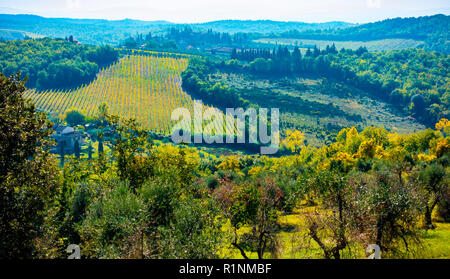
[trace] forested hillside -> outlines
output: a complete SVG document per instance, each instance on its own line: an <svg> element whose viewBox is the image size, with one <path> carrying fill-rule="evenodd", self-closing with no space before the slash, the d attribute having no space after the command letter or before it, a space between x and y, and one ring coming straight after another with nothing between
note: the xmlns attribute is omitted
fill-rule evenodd
<svg viewBox="0 0 450 279"><path fill-rule="evenodd" d="M149 22L127 19L115 21L88 19L52 18L48 18L32 15L0 15L0 26L6 29L21 30L34 33L45 36L55 38L64 38L72 35L80 40L84 44L102 45L107 44L117 45L122 40L129 36L138 33L162 30L170 23L165 21L159 21Z"/></svg>
<svg viewBox="0 0 450 279"><path fill-rule="evenodd" d="M165 21L143 21L126 19L118 21L53 18L47 18L30 15L0 15L0 26L5 29L21 30L39 35L60 38L72 35L84 43L99 45L106 44L118 45L129 37L150 32L155 35L166 35L168 30L174 27L178 29L191 28L197 32L205 33L209 30L214 32L234 34L239 33L254 33L254 39L266 37L290 38L335 41L374 41L386 39L409 39L418 42L424 42L425 49L438 51L446 53L450 53L449 36L450 23L449 16L439 15L414 18L398 18L360 25L341 22L315 23L287 22L264 20L248 21L232 20L225 20L196 24L177 24Z"/></svg>
<svg viewBox="0 0 450 279"><path fill-rule="evenodd" d="M355 51L347 49L337 50L334 44L321 51L317 48L308 50L304 56L297 47L292 53L285 46L274 50L235 50L231 56L236 59L217 65L229 71L235 71L260 75L267 75L275 77L306 74L311 74L328 77L348 83L370 92L375 97L390 103L411 114L417 119L429 125L433 125L442 117L448 117L450 104L449 71L450 56L436 52L429 52L417 49L383 52L369 52L364 47Z"/></svg>
<svg viewBox="0 0 450 279"><path fill-rule="evenodd" d="M45 39L8 41L0 43L0 71L8 76L16 73L20 71L23 77L28 77L27 86L42 89L47 89L52 88L57 89L74 87L89 82L95 78L100 68L108 65L114 62L118 59L118 52L108 46L98 47L94 47L78 44L74 41L59 39L43 38Z"/></svg>
<svg viewBox="0 0 450 279"><path fill-rule="evenodd" d="M425 49L438 51L446 53L450 53L449 33L450 27L450 16L442 15L429 16L414 18L401 18L389 19L378 22L370 23L354 27L344 29L326 30L316 30L300 31L294 30L281 34L279 37L326 40L349 41L368 41L393 38L412 39L425 41Z"/></svg>
<svg viewBox="0 0 450 279"><path fill-rule="evenodd" d="M146 33L151 32L155 34L164 34L168 28L175 26L182 28L186 26L190 26L198 31L205 32L210 29L219 32L225 32L229 33L244 32L273 33L285 32L293 29L302 31L307 30L342 28L353 25L341 22L335 22L315 24L296 22L260 21L230 21L226 20L199 24L177 24L165 21L144 21L127 19L115 21L88 19L47 18L31 15L0 15L0 26L6 29L21 30L55 38L63 38L70 35L74 36L84 43L99 45L106 44L111 44L116 45L130 36L133 36L138 33Z"/></svg>
<svg viewBox="0 0 450 279"><path fill-rule="evenodd" d="M311 23L297 22L288 22L265 20L222 20L220 21L216 21L198 24L192 24L192 27L204 30L211 29L217 32L236 33L242 32L251 33L258 33L265 34L285 32L291 30L303 31L310 30L327 30L339 28L346 28L356 25L351 23L341 22Z"/></svg>

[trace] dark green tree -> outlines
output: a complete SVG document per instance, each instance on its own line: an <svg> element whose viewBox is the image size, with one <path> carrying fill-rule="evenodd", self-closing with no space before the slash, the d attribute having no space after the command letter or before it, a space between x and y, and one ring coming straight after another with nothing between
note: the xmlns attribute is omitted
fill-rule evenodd
<svg viewBox="0 0 450 279"><path fill-rule="evenodd" d="M71 126L85 125L85 116L80 112L75 110L71 110L67 112L65 118L66 122Z"/></svg>
<svg viewBox="0 0 450 279"><path fill-rule="evenodd" d="M435 227L432 222L432 213L434 209L444 197L445 194L448 187L444 182L445 177L446 173L444 168L440 165L436 164L433 164L428 166L420 172L419 177L420 183L425 193L425 224L424 224L427 229L434 229Z"/></svg>
<svg viewBox="0 0 450 279"><path fill-rule="evenodd" d="M37 113L33 104L22 97L25 87L19 76L8 78L0 73L0 233L0 258L31 258L35 252L35 241L41 234L45 214L58 190L58 169L54 157L49 154L49 137L52 133L51 124L42 113Z"/></svg>
<svg viewBox="0 0 450 279"><path fill-rule="evenodd" d="M100 140L98 146L98 153L103 154L104 150L103 143L104 142Z"/></svg>
<svg viewBox="0 0 450 279"><path fill-rule="evenodd" d="M74 152L76 157L79 158L80 158L80 151L81 153L80 145L78 141L75 141L74 146Z"/></svg>
<svg viewBox="0 0 450 279"><path fill-rule="evenodd" d="M89 144L88 151L88 159L91 160L92 158L92 156L93 148L91 144Z"/></svg>

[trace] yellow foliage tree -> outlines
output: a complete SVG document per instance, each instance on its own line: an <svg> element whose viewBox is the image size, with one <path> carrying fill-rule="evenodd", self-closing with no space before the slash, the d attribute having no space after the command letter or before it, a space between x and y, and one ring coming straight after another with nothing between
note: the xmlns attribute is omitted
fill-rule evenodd
<svg viewBox="0 0 450 279"><path fill-rule="evenodd" d="M264 172L264 167L260 166L253 166L248 172L249 175L251 176L255 176L259 175Z"/></svg>
<svg viewBox="0 0 450 279"><path fill-rule="evenodd" d="M375 155L377 150L377 146L375 140L376 139L368 139L370 140L366 140L361 143L358 150L357 156L362 159L374 158Z"/></svg>
<svg viewBox="0 0 450 279"><path fill-rule="evenodd" d="M239 172L240 170L241 165L238 156L234 155L230 156L224 157L224 161L218 165L218 169L220 170L229 171Z"/></svg>
<svg viewBox="0 0 450 279"><path fill-rule="evenodd" d="M447 134L450 134L450 121L448 119L442 118L435 126L436 130L441 131L442 131Z"/></svg>
<svg viewBox="0 0 450 279"><path fill-rule="evenodd" d="M450 152L450 142L449 138L445 138L438 142L436 149L436 157L439 158L443 156L445 154Z"/></svg>
<svg viewBox="0 0 450 279"><path fill-rule="evenodd" d="M300 150L304 143L304 138L305 134L300 131L296 130L295 131L289 130L286 133L286 137L282 142L282 147L286 149L291 151L292 153L296 153Z"/></svg>

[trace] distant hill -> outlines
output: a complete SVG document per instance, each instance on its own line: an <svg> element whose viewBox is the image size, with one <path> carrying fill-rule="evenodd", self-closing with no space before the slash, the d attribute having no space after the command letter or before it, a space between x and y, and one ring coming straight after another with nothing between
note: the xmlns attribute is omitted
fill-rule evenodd
<svg viewBox="0 0 450 279"><path fill-rule="evenodd" d="M384 39L410 39L424 41L424 45L425 49L438 51L446 53L450 53L450 16L439 14L432 16L427 16L415 18L397 18L380 21L343 29L325 30L313 30L301 31L295 30L286 32L280 35L280 37L289 38L308 39L338 41L370 41Z"/></svg>
<svg viewBox="0 0 450 279"><path fill-rule="evenodd" d="M128 19L122 20L79 19L61 18L48 18L32 15L0 15L0 29L18 30L55 38L63 38L73 35L76 39L85 44L92 44L96 45L109 44L117 45L129 37L141 33L146 34L150 32L154 35L160 35L164 33L172 26L182 26L189 25L193 28L201 31L212 30L218 32L236 33L241 32L252 32L273 37L302 39L336 41L369 41L389 39L409 39L417 41L423 41L425 49L438 51L450 54L449 32L450 28L450 16L444 15L438 15L413 18L400 18L390 19L368 24L358 25L342 22L314 23L273 21L269 20L225 20L194 24L177 24L166 21L144 21Z"/></svg>
<svg viewBox="0 0 450 279"><path fill-rule="evenodd" d="M169 26L177 26L189 25L198 30L205 30L212 29L218 32L227 32L231 33L242 32L255 32L264 34L285 32L291 30L303 31L308 30L321 30L339 28L346 28L355 25L343 22L315 23L291 22L284 22L264 20L254 21L227 20L196 24L177 24L165 21L144 21L128 19L111 21L107 20L93 19L48 18L34 15L14 15L0 14L0 29L21 30L55 38L63 38L72 35L82 43L98 45L105 44L118 44L129 36L133 36L137 33L148 33L159 34L166 31Z"/></svg>
<svg viewBox="0 0 450 279"><path fill-rule="evenodd" d="M343 22L312 23L296 22L289 22L265 20L223 20L219 21L216 21L198 24L192 24L191 26L203 29L212 29L217 32L226 32L230 33L245 32L252 32L265 34L287 32L285 31L295 30L299 32L309 30L326 30L340 28L346 28L356 26L354 24Z"/></svg>
<svg viewBox="0 0 450 279"><path fill-rule="evenodd" d="M59 18L46 18L34 15L14 15L0 14L0 29L20 30L50 37L57 38L64 38L72 35L78 40L83 43L96 45L109 44L117 44L129 36L137 33L160 32L166 29L164 26L173 24L166 21L143 21L127 19L114 21L95 19L81 19Z"/></svg>

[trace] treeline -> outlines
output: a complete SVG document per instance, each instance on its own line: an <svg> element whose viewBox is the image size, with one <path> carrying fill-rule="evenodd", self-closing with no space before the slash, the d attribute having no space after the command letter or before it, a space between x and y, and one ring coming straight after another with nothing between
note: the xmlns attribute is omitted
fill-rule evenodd
<svg viewBox="0 0 450 279"><path fill-rule="evenodd" d="M198 49L212 48L219 46L227 46L227 47L248 45L251 40L261 37L261 34L245 33L235 33L235 34L215 32L211 29L204 31L198 31L194 30L189 26L185 26L181 27L172 27L163 34L159 36L152 35L152 33L144 34L139 33L134 36L129 37L120 44L129 49L141 49L157 51L178 51L178 50L194 52Z"/></svg>
<svg viewBox="0 0 450 279"><path fill-rule="evenodd" d="M42 89L55 89L75 87L88 82L95 78L100 68L118 60L118 52L109 46L95 47L87 46L79 44L72 40L54 39L46 38L44 39L11 41L0 43L0 71L6 75L12 75L21 72L22 76L28 76L27 86Z"/></svg>
<svg viewBox="0 0 450 279"><path fill-rule="evenodd" d="M383 258L421 258L442 257L443 249L427 247L428 235L424 229L433 230L437 224L432 217L437 216L446 222L450 220L449 160L450 152L450 122L444 118L433 128L410 135L390 133L382 128L369 127L359 133L354 127L345 129L338 134L334 143L317 148L305 147L302 133L298 131L289 132L280 145L292 151L290 156L277 157L235 155L218 157L188 147L156 143L132 120L125 121L99 113L112 136L104 139L104 144L111 148L110 152L99 148L96 157L67 158L63 169L57 168L57 158L49 153L51 123L21 96L25 88L19 80L0 76L0 120L0 258L67 258L67 245L78 244L81 248L81 258L212 259L226 256L231 248L234 258L288 258L293 256L286 249L301 249L304 258L366 258L365 251L369 244L376 244L380 247ZM283 221L287 215L297 225L287 226ZM287 233L293 241L282 241ZM448 240L441 236L442 243Z"/></svg>
<svg viewBox="0 0 450 279"><path fill-rule="evenodd" d="M80 41L85 44L100 46L105 44L112 45L117 45L132 34L152 31L153 32L164 31L171 23L164 21L143 21L128 19L113 21L98 19L84 19L62 18L46 18L34 15L17 15L1 14L0 19L2 29L15 30L21 30L37 34L41 34L53 38L63 38L71 34Z"/></svg>
<svg viewBox="0 0 450 279"><path fill-rule="evenodd" d="M384 20L379 22L364 24L359 26L341 29L316 30L304 31L290 31L279 34L279 37L288 38L347 41L366 41L395 38L423 40L425 49L437 51L445 53L450 53L449 33L450 27L450 16L442 15L429 16L414 18L397 18Z"/></svg>
<svg viewBox="0 0 450 279"><path fill-rule="evenodd" d="M280 47L271 51L257 50L247 50L233 51L232 57L251 63L239 63L235 61L222 62L220 65L223 69L275 76L295 74L314 74L331 78L348 83L369 92L373 95L402 109L413 114L417 119L426 124L431 125L437 122L441 118L449 117L449 89L447 85L447 80L449 72L450 55L434 52L428 52L418 49L383 52L368 52L366 48L361 48L357 50L343 49L339 51L332 45L323 50L316 48L307 50L304 56L296 46L293 52L289 51L287 47Z"/></svg>
<svg viewBox="0 0 450 279"><path fill-rule="evenodd" d="M121 43L125 48L130 49L141 49L155 51L162 51L166 52L171 51L178 51L178 46L174 40L170 40L162 36L154 36L150 31L147 35L137 33L135 37L131 36L129 37Z"/></svg>
<svg viewBox="0 0 450 279"><path fill-rule="evenodd" d="M209 75L215 73L214 63L204 58L199 58L195 57L190 60L188 68L182 73L182 88L195 97L193 98L200 98L204 103L212 104L222 109L229 108L239 108L237 107L247 108L249 104L248 101L241 98L235 89L231 88L224 84L218 82L214 83L210 82Z"/></svg>
<svg viewBox="0 0 450 279"><path fill-rule="evenodd" d="M314 59L330 54L331 55L335 55L339 53L334 44L321 50L315 46L314 48L308 48L305 54L303 55L298 47L295 47L292 52L286 47L279 46L279 47L272 50L268 49L233 49L231 56L232 60L234 59L249 62L248 64L236 63L235 61L229 61L226 63L221 63L222 68L225 64L232 68L235 64L236 69L249 70L255 74L268 74L276 76L282 76L292 74L297 74L303 72L319 72L324 69L318 69L318 65L314 65ZM368 52L367 48L361 47L355 51L342 49L341 52L345 52L349 54L354 54L358 56Z"/></svg>
<svg viewBox="0 0 450 279"><path fill-rule="evenodd" d="M233 34L224 32L216 32L209 28L206 32L204 31L197 31L193 30L190 26L185 26L183 27L173 27L168 30L167 34L167 38L185 46L201 47L224 46L234 46L245 45L253 39L261 36L260 34L252 33L242 33L238 32Z"/></svg>

